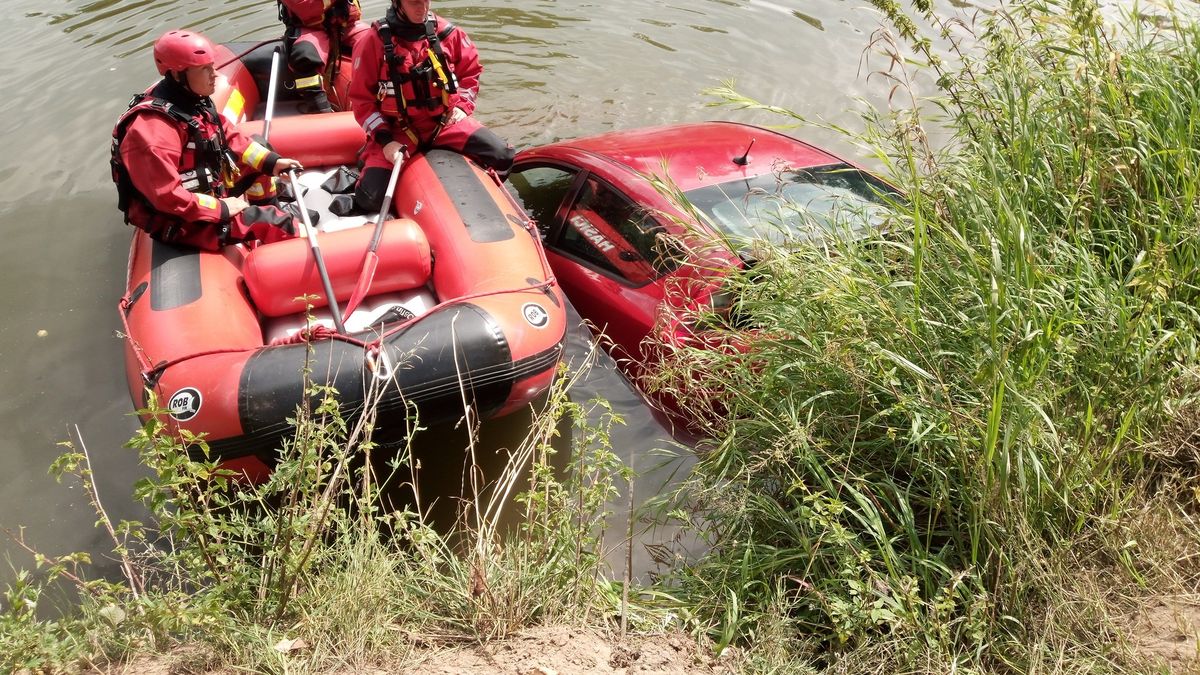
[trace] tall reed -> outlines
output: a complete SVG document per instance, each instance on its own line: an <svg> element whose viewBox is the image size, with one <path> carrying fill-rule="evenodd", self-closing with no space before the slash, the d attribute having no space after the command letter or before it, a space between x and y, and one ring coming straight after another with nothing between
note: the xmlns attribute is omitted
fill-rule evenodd
<svg viewBox="0 0 1200 675"><path fill-rule="evenodd" d="M735 326L722 315L689 317L744 349L696 351L675 346L655 385L691 409L728 413L709 427L715 444L680 497L704 524L713 552L680 575L679 596L706 608L713 634L726 643L775 626L822 662L832 653L875 654L892 667L940 672L962 666L989 669L1045 669L1066 651L1119 668L1137 659L1103 656L1116 642L1107 631L1080 631L1100 621L1098 612L1082 607L1050 632L1060 650L1039 650L1035 636L1065 597L1055 585L1071 547L1088 541L1097 564L1120 556L1097 542L1139 504L1158 466L1148 451L1196 391L1200 235L1196 213L1200 174L1200 47L1196 25L1129 14L1118 25L1106 25L1095 2L1030 2L1002 8L986 18L969 44L924 3L913 3L922 19L952 47L941 55L894 2L876 2L902 37L875 41L890 51L891 82L913 81L895 70L916 59L935 69L942 99L869 117L859 138L907 198L893 203L891 220L877 236L788 249L759 247L757 264L726 282L736 294ZM946 148L930 148L926 124L942 124L953 136ZM725 90L725 101L747 108L771 108Z"/></svg>

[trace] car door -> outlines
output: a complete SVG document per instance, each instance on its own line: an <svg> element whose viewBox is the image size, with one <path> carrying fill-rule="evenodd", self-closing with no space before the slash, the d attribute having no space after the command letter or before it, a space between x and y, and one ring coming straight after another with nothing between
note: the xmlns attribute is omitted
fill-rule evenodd
<svg viewBox="0 0 1200 675"><path fill-rule="evenodd" d="M662 287L657 281L670 266L658 253L657 235L661 228L655 218L620 191L594 174L569 168L543 165L517 168L510 181L543 232L548 257L552 268L565 293L582 317L612 342L610 351L617 357L633 357L641 361L640 343L653 327L658 306L662 299Z"/></svg>

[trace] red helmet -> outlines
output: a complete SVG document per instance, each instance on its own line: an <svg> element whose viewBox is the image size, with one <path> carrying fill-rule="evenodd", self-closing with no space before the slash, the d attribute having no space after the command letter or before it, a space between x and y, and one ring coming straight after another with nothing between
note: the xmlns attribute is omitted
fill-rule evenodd
<svg viewBox="0 0 1200 675"><path fill-rule="evenodd" d="M215 60L215 51L211 42L198 32L183 30L173 30L164 34L155 41L153 49L155 62L160 74L165 75L168 71L181 72L191 67L212 64Z"/></svg>

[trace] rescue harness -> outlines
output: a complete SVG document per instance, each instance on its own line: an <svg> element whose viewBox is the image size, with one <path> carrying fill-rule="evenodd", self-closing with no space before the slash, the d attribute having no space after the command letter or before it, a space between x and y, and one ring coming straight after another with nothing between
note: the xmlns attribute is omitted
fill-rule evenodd
<svg viewBox="0 0 1200 675"><path fill-rule="evenodd" d="M141 93L132 98L126 111L113 130L110 161L112 176L118 192L118 209L124 212L127 224L129 208L135 197L149 203L135 187L121 158L120 146L132 121L143 111L152 111L186 125L191 142L195 149L195 165L191 170L180 173L182 184L189 192L205 194L218 198L227 196L235 185L239 171L232 155L228 149L223 129L210 100L201 104L201 116L213 121L217 134L204 138L200 118L183 110L177 105L150 93Z"/></svg>
<svg viewBox="0 0 1200 675"><path fill-rule="evenodd" d="M390 81L380 83L378 97L381 102L390 94L396 99L401 122L405 132L415 145L414 151L425 151L436 138L449 119L453 111L449 96L459 91L457 78L450 66L441 44L458 26L449 22L441 32L437 31L436 19L431 15L424 23L424 38L426 42L426 58L408 72L403 71L403 59L396 53L391 22L399 21L392 8L385 18L378 21L373 25L382 40ZM444 109L429 140L422 143L413 129L409 113L409 107L433 109L441 105ZM404 95L403 86L411 83L414 96L411 100ZM435 85L440 91L440 95L434 95Z"/></svg>
<svg viewBox="0 0 1200 675"><path fill-rule="evenodd" d="M329 57L324 75L324 81L335 82L339 73L342 45L339 35L339 27L350 24L350 7L360 7L359 0L347 0L343 2L334 2L325 12L321 25L329 37ZM301 28L305 27L303 23L281 0L277 0L278 17L285 27L283 61L290 63L292 48L301 35ZM312 80L322 74L293 80L297 88L323 87L321 79Z"/></svg>

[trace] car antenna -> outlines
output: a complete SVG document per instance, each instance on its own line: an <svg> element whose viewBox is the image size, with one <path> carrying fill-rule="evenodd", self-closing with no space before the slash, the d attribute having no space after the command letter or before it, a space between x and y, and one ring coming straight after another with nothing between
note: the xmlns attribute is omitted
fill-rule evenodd
<svg viewBox="0 0 1200 675"><path fill-rule="evenodd" d="M755 138L752 138L745 152L742 156L733 158L732 162L740 166L746 166L749 162L749 152L755 142Z"/></svg>

